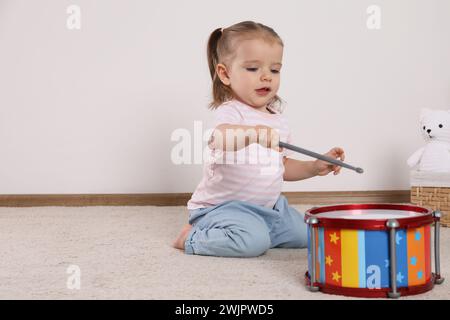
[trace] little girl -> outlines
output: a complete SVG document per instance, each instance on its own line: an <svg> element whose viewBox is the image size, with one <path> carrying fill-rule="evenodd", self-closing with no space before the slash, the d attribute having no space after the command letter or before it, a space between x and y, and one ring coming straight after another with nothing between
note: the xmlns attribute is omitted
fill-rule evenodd
<svg viewBox="0 0 450 320"><path fill-rule="evenodd" d="M280 108L281 100L276 94L279 89L283 50L283 41L273 29L262 24L249 21L244 21L223 29L219 28L213 31L208 40L207 53L209 67L212 80L213 100L209 108L216 109L215 126L208 144L211 156L204 166L204 176L187 204L189 212L189 223L183 229L173 245L189 254L236 257L251 257L261 255L270 248L303 248L307 246L307 232L304 216L288 204L286 197L281 194L283 181L297 181L319 175L323 176L333 171L336 176L342 168L323 161L300 161L286 157L293 151L280 149L277 144L280 140L291 144L290 130ZM325 155L344 160L344 151L340 148L334 148Z"/></svg>

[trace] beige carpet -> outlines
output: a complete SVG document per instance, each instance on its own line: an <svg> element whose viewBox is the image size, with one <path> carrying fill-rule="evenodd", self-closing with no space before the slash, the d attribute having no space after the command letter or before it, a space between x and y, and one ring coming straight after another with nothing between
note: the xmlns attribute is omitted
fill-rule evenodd
<svg viewBox="0 0 450 320"><path fill-rule="evenodd" d="M263 256L256 258L222 258L186 255L170 245L187 219L186 207L165 207L147 206L140 207L70 207L0 208L0 299L225 299L352 299L347 297L308 292L304 285L303 276L307 267L307 249L271 249ZM443 275L450 278L450 229L443 227L441 237L441 266ZM449 280L427 293L402 299L450 299ZM77 275L68 267L75 265L80 271L80 289L68 289L68 280ZM302 212L311 206L293 206Z"/></svg>

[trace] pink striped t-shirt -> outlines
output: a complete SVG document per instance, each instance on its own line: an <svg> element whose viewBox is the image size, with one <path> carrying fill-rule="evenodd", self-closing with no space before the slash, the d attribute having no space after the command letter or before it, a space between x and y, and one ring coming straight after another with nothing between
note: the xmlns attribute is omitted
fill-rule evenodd
<svg viewBox="0 0 450 320"><path fill-rule="evenodd" d="M237 151L226 151L208 148L209 156L203 167L203 176L187 205L188 211L216 205L229 200L240 200L267 207L272 208L281 194L284 169L283 156L288 156L294 152L285 148L281 153L262 146L254 143ZM233 124L253 126L264 125L279 130L280 141L291 143L291 134L287 120L283 115L273 108L267 108L273 113L265 113L237 100L232 100L224 103L216 109L214 127L220 124Z"/></svg>

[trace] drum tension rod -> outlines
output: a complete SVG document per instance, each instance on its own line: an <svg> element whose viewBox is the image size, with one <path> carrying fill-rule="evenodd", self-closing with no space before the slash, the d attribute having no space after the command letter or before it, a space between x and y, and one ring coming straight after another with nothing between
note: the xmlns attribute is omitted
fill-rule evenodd
<svg viewBox="0 0 450 320"><path fill-rule="evenodd" d="M441 284L443 283L445 278L441 277L440 272L440 240L439 242L440 236L440 222L441 212L439 211L435 211L434 210L433 215L435 222L434 230L435 228L434 237L435 261L435 284Z"/></svg>
<svg viewBox="0 0 450 320"><path fill-rule="evenodd" d="M389 229L389 241L390 263L389 261L390 269L390 280L391 292L388 292L388 296L391 298L399 298L401 294L397 290L397 280L396 269L397 265L396 252L396 230L399 226L399 222L395 219L391 219L387 221L386 225Z"/></svg>
<svg viewBox="0 0 450 320"><path fill-rule="evenodd" d="M313 292L315 292L319 291L319 287L314 285L316 277L316 228L313 226L319 223L318 219L315 217L310 217L306 221L310 229L310 243L312 248L311 253L312 257L311 258L311 265L310 283L309 290Z"/></svg>

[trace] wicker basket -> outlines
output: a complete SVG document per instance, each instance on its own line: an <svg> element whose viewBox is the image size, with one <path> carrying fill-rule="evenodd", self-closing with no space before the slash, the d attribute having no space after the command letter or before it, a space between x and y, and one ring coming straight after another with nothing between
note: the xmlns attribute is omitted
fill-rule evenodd
<svg viewBox="0 0 450 320"><path fill-rule="evenodd" d="M442 215L441 218L441 226L450 227L450 174L446 173L437 173L412 171L410 176L411 188L411 203L421 206L428 207L434 210L440 210Z"/></svg>

